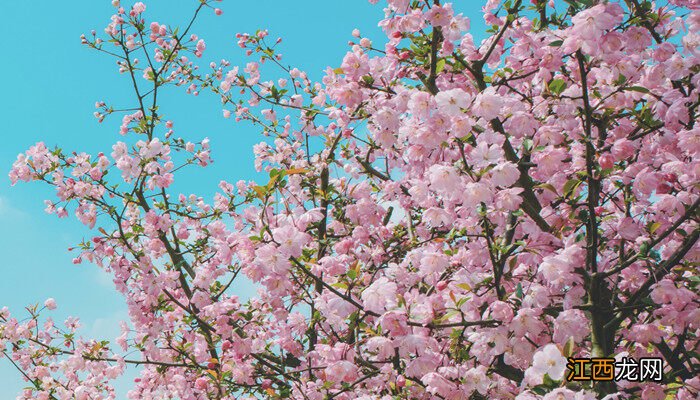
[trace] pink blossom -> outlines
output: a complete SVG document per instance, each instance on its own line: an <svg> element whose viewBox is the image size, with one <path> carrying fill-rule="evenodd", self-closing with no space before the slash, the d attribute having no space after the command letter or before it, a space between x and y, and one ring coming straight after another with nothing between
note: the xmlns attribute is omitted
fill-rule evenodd
<svg viewBox="0 0 700 400"><path fill-rule="evenodd" d="M433 107L433 97L428 93L420 91L415 91L411 96L408 102L408 108L416 117L421 118L426 118L429 116L430 112Z"/></svg>
<svg viewBox="0 0 700 400"><path fill-rule="evenodd" d="M611 29L619 22L621 15L621 10L618 4L612 3L608 6L600 4L583 11L572 17L573 28L578 35L585 39L594 39L600 36L606 30Z"/></svg>
<svg viewBox="0 0 700 400"><path fill-rule="evenodd" d="M455 14L450 4L402 0L388 0L379 27L384 33L369 40L354 30L344 53L316 79L289 64L265 29L234 36L248 63L237 67L224 59L199 63L207 46L194 21L190 29L144 20L145 4L122 8L119 1L105 30L81 36L81 43L116 58L119 74L144 76L131 98L118 98L119 109L99 100L91 111L99 122L118 114L114 134L125 135L108 153L80 151L81 143L35 144L16 158L9 172L9 182L36 181L52 187L44 209L62 218L71 215L86 226L86 238L71 248L73 263L100 266L126 301L128 317L112 347L102 338L82 338L77 319L52 321L53 298L16 316L0 308L0 348L33 384L19 393L21 398L99 399L115 397L114 384L129 365L139 364L140 375L131 384L130 398L266 398L362 400L393 398L594 399L603 396L602 387L564 382L565 354L588 358L597 323L592 305L619 317L599 339L611 355L631 357L669 356L655 346L663 342L693 363L700 309L693 267L700 261L694 208L698 200L700 136L696 126L700 14L691 0L626 7L615 1L600 1L554 17L555 2L531 2L547 7L548 24L537 23L538 13L488 0L482 10L489 33L469 32L470 19ZM197 96L214 96L212 104L231 123L250 123L262 135L253 149L254 180L215 178L216 187L205 188L211 177L227 169L206 170L216 154L228 154L196 130L175 131L164 101L178 90ZM651 398L697 399L700 380L679 374L673 382L614 382L615 391ZM180 176L195 177L203 193L192 192ZM659 17L651 29L639 12ZM9 207L0 207L0 217L16 219ZM208 0L216 16L223 12Z"/></svg>
<svg viewBox="0 0 700 400"><path fill-rule="evenodd" d="M498 165L491 170L491 182L495 185L505 187L509 187L515 183L518 179L520 175L520 172L515 164L509 162L505 162Z"/></svg>
<svg viewBox="0 0 700 400"><path fill-rule="evenodd" d="M434 5L426 14L426 18L432 25L437 26L445 26L449 25L453 12L449 5L442 6L438 5Z"/></svg>
<svg viewBox="0 0 700 400"><path fill-rule="evenodd" d="M474 101L473 108L475 114L487 120L490 120L498 117L504 104L503 99L498 95L492 92L487 89L487 90L477 95Z"/></svg>
<svg viewBox="0 0 700 400"><path fill-rule="evenodd" d="M627 158L633 154L634 150L634 144L630 141L626 139L620 139L614 142L612 149L612 153L618 161L623 160Z"/></svg>
<svg viewBox="0 0 700 400"><path fill-rule="evenodd" d="M363 291L361 297L364 305L367 310L381 313L385 310L393 306L396 302L395 297L396 297L397 285L393 282L389 281L386 277L381 277Z"/></svg>
<svg viewBox="0 0 700 400"><path fill-rule="evenodd" d="M437 192L447 194L452 193L457 186L460 179L459 175L453 167L441 165L435 165L430 168L428 174L431 188Z"/></svg>
<svg viewBox="0 0 700 400"><path fill-rule="evenodd" d="M662 386L657 384L650 383L645 384L641 394L641 398L645 400L663 400L667 398L667 396Z"/></svg>
<svg viewBox="0 0 700 400"><path fill-rule="evenodd" d="M48 298L44 303L44 305L47 309L52 310L56 309L57 305L55 300L52 298Z"/></svg>
<svg viewBox="0 0 700 400"><path fill-rule="evenodd" d="M452 392L457 389L456 385L441 375L434 372L430 372L422 377L421 382L426 385L427 391L434 395L438 395L442 397L452 397Z"/></svg>
<svg viewBox="0 0 700 400"><path fill-rule="evenodd" d="M294 257L298 257L301 255L302 249L309 239L309 237L306 233L300 232L290 226L285 226L278 228L274 228L273 233L274 237L280 242L278 249L282 254Z"/></svg>
<svg viewBox="0 0 700 400"><path fill-rule="evenodd" d="M574 342L579 343L588 335L588 328L589 322L585 315L581 310L573 309L565 310L557 317L554 325L555 327L553 338L556 343L563 345L571 338L573 338Z"/></svg>
<svg viewBox="0 0 700 400"><path fill-rule="evenodd" d="M132 10L135 14L139 14L143 13L146 9L146 5L142 2L138 2L133 5Z"/></svg>
<svg viewBox="0 0 700 400"><path fill-rule="evenodd" d="M208 386L208 379L203 377L199 377L195 382L195 387L200 390L206 390Z"/></svg>
<svg viewBox="0 0 700 400"><path fill-rule="evenodd" d="M495 203L498 208L511 211L514 211L519 208L522 202L522 198L520 194L523 192L523 188L510 188L512 189L501 190L496 193Z"/></svg>
<svg viewBox="0 0 700 400"><path fill-rule="evenodd" d="M471 97L468 93L461 89L452 89L439 92L435 97L435 101L439 110L449 116L455 116L462 112L462 109L467 109L471 100Z"/></svg>
<svg viewBox="0 0 700 400"><path fill-rule="evenodd" d="M557 346L553 344L547 344L536 352L533 358L532 369L537 376L542 376L547 375L554 380L560 380L563 378L566 368L567 360L561 353Z"/></svg>
<svg viewBox="0 0 700 400"><path fill-rule="evenodd" d="M363 75L367 74L369 72L368 57L366 54L359 52L348 52L343 60L342 67L344 73L351 77L356 79Z"/></svg>
<svg viewBox="0 0 700 400"><path fill-rule="evenodd" d="M339 382L343 382L350 383L356 380L358 376L357 367L351 361L341 360L334 362L325 369L325 373L329 380Z"/></svg>

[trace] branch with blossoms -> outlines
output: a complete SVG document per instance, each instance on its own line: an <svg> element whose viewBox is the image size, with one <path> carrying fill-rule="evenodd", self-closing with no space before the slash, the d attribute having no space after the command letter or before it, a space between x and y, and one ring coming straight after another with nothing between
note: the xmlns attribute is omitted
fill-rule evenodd
<svg viewBox="0 0 700 400"><path fill-rule="evenodd" d="M487 1L483 9L489 35L478 44L469 32L470 20L442 1L389 0L381 27L387 36L379 46L357 31L339 68L328 68L320 81L285 62L266 30L237 34L238 44L252 60L243 67L211 62L206 73L195 61L205 53L206 42L190 32L199 13L215 6L201 0L184 30L145 20L143 3L117 10L102 39L95 33L83 43L114 58L134 89L134 105L114 107L98 101L97 121L123 112L121 132L127 142L116 142L110 155L67 154L39 143L17 159L10 174L12 182L38 180L56 187L58 201L48 201L46 210L64 218L70 211L97 234L79 246L76 261L96 263L114 276L115 288L125 296L131 320L118 340L122 356L107 342L75 339L72 319L62 331L49 324L41 331L37 309L22 323L2 312L0 345L32 386L23 397L113 398L110 382L130 363L141 368L130 397L207 398L377 399L382 397L459 399L506 398L696 398L700 389L697 322L700 311L697 270L700 230L697 129L699 56L697 50L699 11L685 0L667 3L568 1L562 8L548 1ZM212 204L197 196L172 193L171 185L180 169L211 164L210 140L186 141L159 112L159 93L170 84L196 95L210 92L221 99L224 117L258 126L264 138L254 149L256 168L269 174L267 182L221 182ZM662 382L566 381L566 357L661 357L665 362ZM235 290L251 280L259 287L258 295L241 304Z"/></svg>

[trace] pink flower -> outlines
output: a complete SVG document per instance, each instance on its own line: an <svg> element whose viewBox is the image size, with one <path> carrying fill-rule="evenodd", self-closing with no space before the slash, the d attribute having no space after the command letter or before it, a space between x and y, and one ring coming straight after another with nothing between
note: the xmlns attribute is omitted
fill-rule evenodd
<svg viewBox="0 0 700 400"><path fill-rule="evenodd" d="M633 326L630 330L628 337L640 343L641 345L646 346L652 343L657 343L661 342L664 338L665 334L663 328L659 326L652 324L638 324Z"/></svg>
<svg viewBox="0 0 700 400"><path fill-rule="evenodd" d="M583 250L577 245L566 249L558 254L545 257L542 261L538 269L546 281L555 287L561 287L566 284L571 282L574 278L573 272L575 268L582 265L582 260Z"/></svg>
<svg viewBox="0 0 700 400"><path fill-rule="evenodd" d="M427 118L429 115L432 108L434 107L433 98L429 93L421 91L414 91L409 100L407 105L409 110L415 117L420 118Z"/></svg>
<svg viewBox="0 0 700 400"><path fill-rule="evenodd" d="M657 283L652 287L651 298L655 303L660 304L667 304L672 302L675 300L678 289L672 281L668 279L663 279Z"/></svg>
<svg viewBox="0 0 700 400"><path fill-rule="evenodd" d="M430 393L434 395L438 395L444 398L449 398L453 397L452 392L456 391L457 387L453 382L451 382L439 373L431 372L425 375L421 378L421 382L426 386L426 390Z"/></svg>
<svg viewBox="0 0 700 400"><path fill-rule="evenodd" d="M505 162L498 165L491 170L491 181L495 186L509 187L515 183L518 179L520 175L520 172L516 165L510 162Z"/></svg>
<svg viewBox="0 0 700 400"><path fill-rule="evenodd" d="M467 109L471 100L471 97L468 93L461 89L452 89L439 92L435 97L435 101L437 104L439 110L443 113L449 116L454 116L462 113L462 109Z"/></svg>
<svg viewBox="0 0 700 400"><path fill-rule="evenodd" d="M477 115L487 120L490 120L498 117L504 104L502 97L496 94L489 88L477 95L477 96L474 102L472 110Z"/></svg>
<svg viewBox="0 0 700 400"><path fill-rule="evenodd" d="M497 320L507 323L511 321L514 315L512 307L507 303L499 300L492 303L489 307L492 317Z"/></svg>
<svg viewBox="0 0 700 400"><path fill-rule="evenodd" d="M146 9L146 5L142 2L138 2L133 5L132 10L136 15L143 13Z"/></svg>
<svg viewBox="0 0 700 400"><path fill-rule="evenodd" d="M601 168L605 169L609 169L614 167L614 159L612 155L608 153L607 153L600 155L598 161Z"/></svg>
<svg viewBox="0 0 700 400"><path fill-rule="evenodd" d="M55 299L52 298L48 298L44 303L44 305L47 309L52 310L56 309L57 305Z"/></svg>
<svg viewBox="0 0 700 400"><path fill-rule="evenodd" d="M396 295L397 287L396 283L392 282L387 277L382 277L378 279L363 291L361 297L364 306L367 310L379 313L383 313L387 309L394 306L396 303Z"/></svg>
<svg viewBox="0 0 700 400"><path fill-rule="evenodd" d="M642 198L646 198L648 196L657 188L660 181L660 177L658 173L651 171L648 167L645 168L636 175L634 179L633 186L634 191Z"/></svg>
<svg viewBox="0 0 700 400"><path fill-rule="evenodd" d="M440 27L449 25L453 14L452 8L448 5L443 6L437 5L433 5L431 9L426 13L426 19L434 26Z"/></svg>
<svg viewBox="0 0 700 400"><path fill-rule="evenodd" d="M441 274L447 267L449 263L445 256L443 254L431 252L428 252L423 255L420 262L421 270L427 275L437 274Z"/></svg>
<svg viewBox="0 0 700 400"><path fill-rule="evenodd" d="M627 51L634 52L640 52L647 48L652 43L652 39L651 35L647 29L639 26L633 26L626 31L624 36L625 40L625 47Z"/></svg>
<svg viewBox="0 0 700 400"><path fill-rule="evenodd" d="M472 151L470 154L470 157L475 165L482 168L498 162L501 158L503 154L502 148L496 144L492 144L490 145L484 141L481 141Z"/></svg>
<svg viewBox="0 0 700 400"><path fill-rule="evenodd" d="M594 393L590 392L583 391L575 392L567 388L556 388L542 397L542 400L596 400L597 398Z"/></svg>
<svg viewBox="0 0 700 400"><path fill-rule="evenodd" d="M634 241L638 238L644 233L641 228L633 218L629 217L624 218L620 219L617 225L617 231L621 238L631 241Z"/></svg>
<svg viewBox="0 0 700 400"><path fill-rule="evenodd" d="M433 227L446 226L450 223L451 219L450 215L443 209L435 207L431 207L424 212L423 217L428 224Z"/></svg>
<svg viewBox="0 0 700 400"><path fill-rule="evenodd" d="M390 333L395 336L401 336L405 335L409 333L409 327L407 324L407 316L404 312L400 311L390 311L385 313L381 316L379 320L379 324L382 328L384 330Z"/></svg>
<svg viewBox="0 0 700 400"><path fill-rule="evenodd" d="M612 29L621 19L622 10L618 4L608 6L600 4L595 6L574 15L571 20L573 24L572 30L583 39L595 39L600 37L605 30Z"/></svg>
<svg viewBox="0 0 700 400"><path fill-rule="evenodd" d="M553 338L555 342L563 345L569 338L573 338L576 343L581 342L589 333L589 322L585 315L581 310L573 309L565 310L557 317L554 325L555 327Z"/></svg>
<svg viewBox="0 0 700 400"><path fill-rule="evenodd" d="M451 166L441 165L433 165L428 172L428 177L430 181L430 187L439 193L444 194L449 194L454 192L460 181L460 177L456 169Z"/></svg>
<svg viewBox="0 0 700 400"><path fill-rule="evenodd" d="M594 400L596 395L564 383L565 364L562 345L572 340L583 357L590 351L590 314L579 309L598 294L585 280L589 250L596 254L599 274L612 271L646 244L656 243L651 255L667 261L683 250L680 266L700 261L700 247L684 248L698 221L682 219L698 196L700 128L691 125L700 79L697 73L700 14L691 6L699 0L669 0L670 7L651 4L650 15L661 15L654 29L663 40L652 44L652 34L622 1L600 1L548 26L539 26L527 11L508 21L501 0L486 0L484 20L501 34L468 34L469 21L446 3L390 0L380 25L387 37L372 44L355 29L339 69L328 68L320 80L284 66L284 76L266 76L272 64L287 65L265 30L235 36L251 61L239 68L224 60L199 64L207 44L190 30L178 47L175 26L143 20L144 3L116 10L104 34L82 35L82 44L119 53L117 70L192 94L214 92L222 116L253 122L265 137L253 149L254 167L271 180L223 182L199 195L174 182L186 165L212 163L209 139L176 136L152 87L116 110L100 100L94 107L98 121L118 112L118 132L130 138L113 146L111 156L50 149L40 142L16 158L9 175L10 181L42 181L56 191L45 203L47 211L62 217L73 214L93 232L75 248L74 263L95 263L109 273L117 291L125 294L130 317L112 349L70 334L78 329L77 319L59 323L0 312L0 346L38 385L25 389L21 398L97 398L108 396L127 362L112 352L136 355L147 364L133 385L132 398L170 397L187 399L273 396L285 383L259 373L279 367L302 377L277 376L293 384L287 397L372 400L394 396L463 400L471 397L559 400ZM610 332L637 359L663 340L684 351L697 347L700 311L691 271L673 270L646 286L656 262L641 256L607 281L632 310L654 302L647 312L630 313L625 323ZM596 249L586 249L586 175L592 155L600 199L594 211L601 224ZM696 399L699 378L673 388L667 384L619 383L621 391L637 385L642 397ZM508 380L494 371L496 358L525 373L522 382ZM442 32L436 55L444 67L430 74L430 32ZM581 79L586 75L593 120L585 120ZM454 334L462 334L469 346L454 354ZM591 123L595 155L587 154L587 123ZM51 343L67 353L47 354L39 344ZM460 327L464 322L494 320L496 324ZM50 314L57 302L48 298L40 307ZM212 181L193 165L194 180ZM577 184L571 199L560 198L573 183ZM218 16L217 0L202 1ZM552 377L556 384L534 388ZM100 356L85 363L85 352Z"/></svg>
<svg viewBox="0 0 700 400"><path fill-rule="evenodd" d="M602 46L602 50L607 53L613 53L621 50L623 45L623 39L622 35L618 32L613 31L608 33L603 36Z"/></svg>
<svg viewBox="0 0 700 400"><path fill-rule="evenodd" d="M668 398L662 385L652 383L645 383L640 397L644 400L663 400Z"/></svg>
<svg viewBox="0 0 700 400"><path fill-rule="evenodd" d="M206 48L206 44L204 40L202 39L201 39L196 43L195 50L196 48L195 54L197 57L201 57L202 54Z"/></svg>
<svg viewBox="0 0 700 400"><path fill-rule="evenodd" d="M300 232L290 225L286 225L279 228L273 229L273 234L277 242L279 242L278 251L284 255L293 257L297 257L301 256L303 247L310 239L309 235L303 232Z"/></svg>
<svg viewBox="0 0 700 400"><path fill-rule="evenodd" d="M376 356L378 360L386 360L394 355L394 347L391 339L381 336L375 336L367 340L366 345L367 349L378 354Z"/></svg>
<svg viewBox="0 0 700 400"><path fill-rule="evenodd" d="M623 160L631 156L635 152L635 147L633 143L627 139L619 139L614 142L611 151L615 157L617 161Z"/></svg>
<svg viewBox="0 0 700 400"><path fill-rule="evenodd" d="M195 382L195 388L199 389L200 390L206 390L208 386L208 379L204 377L199 377L201 378L197 378Z"/></svg>
<svg viewBox="0 0 700 400"><path fill-rule="evenodd" d="M487 369L482 365L477 366L477 367L469 369L466 373L464 377L464 382L465 388L467 393L471 393L475 390L482 395L486 395L490 384L487 373Z"/></svg>
<svg viewBox="0 0 700 400"><path fill-rule="evenodd" d="M532 371L536 377L544 377L545 374L554 380L560 380L564 377L564 373L566 369L567 360L556 345L550 343L539 349L534 356L532 366L527 369Z"/></svg>
<svg viewBox="0 0 700 400"><path fill-rule="evenodd" d="M362 76L367 74L369 72L368 57L367 55L361 52L348 52L344 58L341 67L346 75L351 78L356 79Z"/></svg>
<svg viewBox="0 0 700 400"><path fill-rule="evenodd" d="M510 328L516 336L533 335L538 335L545 327L544 323L540 321L539 317L541 312L532 308L521 308L511 323Z"/></svg>
<svg viewBox="0 0 700 400"><path fill-rule="evenodd" d="M562 170L564 166L563 164L565 159L570 155L565 149L551 146L547 146L544 150L536 152L531 159L536 165L537 172L548 177Z"/></svg>
<svg viewBox="0 0 700 400"><path fill-rule="evenodd" d="M512 136L517 137L531 136L537 129L540 123L529 113L521 111L516 111L511 117L506 120L505 125L508 131Z"/></svg>
<svg viewBox="0 0 700 400"><path fill-rule="evenodd" d="M339 360L341 361L336 361L329 365L325 370L327 380L334 382L342 382L351 383L355 381L358 377L358 372L357 368L354 363L344 360Z"/></svg>
<svg viewBox="0 0 700 400"><path fill-rule="evenodd" d="M467 184L463 195L464 203L472 205L483 203L490 205L493 197L491 189L488 185L480 182L471 182Z"/></svg>
<svg viewBox="0 0 700 400"><path fill-rule="evenodd" d="M511 211L517 210L520 206L523 200L519 193L523 193L523 188L512 188L498 191L495 200L496 207L500 209Z"/></svg>
<svg viewBox="0 0 700 400"><path fill-rule="evenodd" d="M691 130L683 130L678 133L678 144L679 148L687 154L692 156L700 153L700 128L696 128Z"/></svg>

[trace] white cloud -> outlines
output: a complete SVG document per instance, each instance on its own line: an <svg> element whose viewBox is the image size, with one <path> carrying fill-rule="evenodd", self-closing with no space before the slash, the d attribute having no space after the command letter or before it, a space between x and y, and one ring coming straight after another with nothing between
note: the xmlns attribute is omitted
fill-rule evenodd
<svg viewBox="0 0 700 400"><path fill-rule="evenodd" d="M26 213L25 213L19 209L12 206L6 197L0 195L0 220L12 219L17 218L22 218L26 216Z"/></svg>
<svg viewBox="0 0 700 400"><path fill-rule="evenodd" d="M99 340L107 340L112 341L117 337L121 335L120 321L129 321L128 313L126 309L121 310L118 310L110 315L102 318L96 318L87 331L87 337Z"/></svg>

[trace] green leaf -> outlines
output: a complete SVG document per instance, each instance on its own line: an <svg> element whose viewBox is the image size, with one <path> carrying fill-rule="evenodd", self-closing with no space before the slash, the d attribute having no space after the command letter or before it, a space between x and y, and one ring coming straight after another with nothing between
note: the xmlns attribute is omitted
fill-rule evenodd
<svg viewBox="0 0 700 400"><path fill-rule="evenodd" d="M644 87L638 86L633 86L629 87L624 88L627 90L634 91L642 93L650 93L650 90Z"/></svg>
<svg viewBox="0 0 700 400"><path fill-rule="evenodd" d="M649 233L652 234L661 226L661 223L657 222L653 222L655 223L651 223L649 227Z"/></svg>
<svg viewBox="0 0 700 400"><path fill-rule="evenodd" d="M564 197L569 197L576 189L581 183L581 181L577 179L569 179L564 185L563 189L564 193Z"/></svg>
<svg viewBox="0 0 700 400"><path fill-rule="evenodd" d="M559 195L558 194L558 193L553 185L548 183L542 183L537 185L536 184L535 188L541 188L549 190L555 194Z"/></svg>
<svg viewBox="0 0 700 400"><path fill-rule="evenodd" d="M340 282L335 283L331 284L331 286L336 288L343 289L347 289L348 285L344 283Z"/></svg>
<svg viewBox="0 0 700 400"><path fill-rule="evenodd" d="M446 61L443 57L443 59L439 59L436 64L436 73L439 73L443 71L446 63Z"/></svg>
<svg viewBox="0 0 700 400"><path fill-rule="evenodd" d="M562 353L565 357L571 357L573 354L573 352L575 344L574 338L572 335L567 341L564 346Z"/></svg>
<svg viewBox="0 0 700 400"><path fill-rule="evenodd" d="M559 47L563 44L563 40L556 40L550 43L549 42L549 46L554 47Z"/></svg>
<svg viewBox="0 0 700 400"><path fill-rule="evenodd" d="M560 79L553 79L549 84L549 90L557 95L559 95L564 91L566 87L566 83L564 80Z"/></svg>
<svg viewBox="0 0 700 400"><path fill-rule="evenodd" d="M532 393L533 392L541 396L544 396L547 392L547 391L542 385L538 385L532 389Z"/></svg>
<svg viewBox="0 0 700 400"><path fill-rule="evenodd" d="M619 86L624 85L627 81L627 77L622 74L620 74L616 80L614 82L615 85Z"/></svg>
<svg viewBox="0 0 700 400"><path fill-rule="evenodd" d="M280 97L278 89L273 85L270 89L271 94L274 99L278 101Z"/></svg>
<svg viewBox="0 0 700 400"><path fill-rule="evenodd" d="M263 199L267 194L267 188L262 186L255 186L251 189L253 189L255 193L257 198Z"/></svg>
<svg viewBox="0 0 700 400"><path fill-rule="evenodd" d="M640 245L639 254L641 257L645 257L648 255L649 251L649 244L648 242L644 242Z"/></svg>
<svg viewBox="0 0 700 400"><path fill-rule="evenodd" d="M553 379L547 374L545 373L544 377L543 378L543 383L546 387L553 388L557 387L559 382Z"/></svg>

